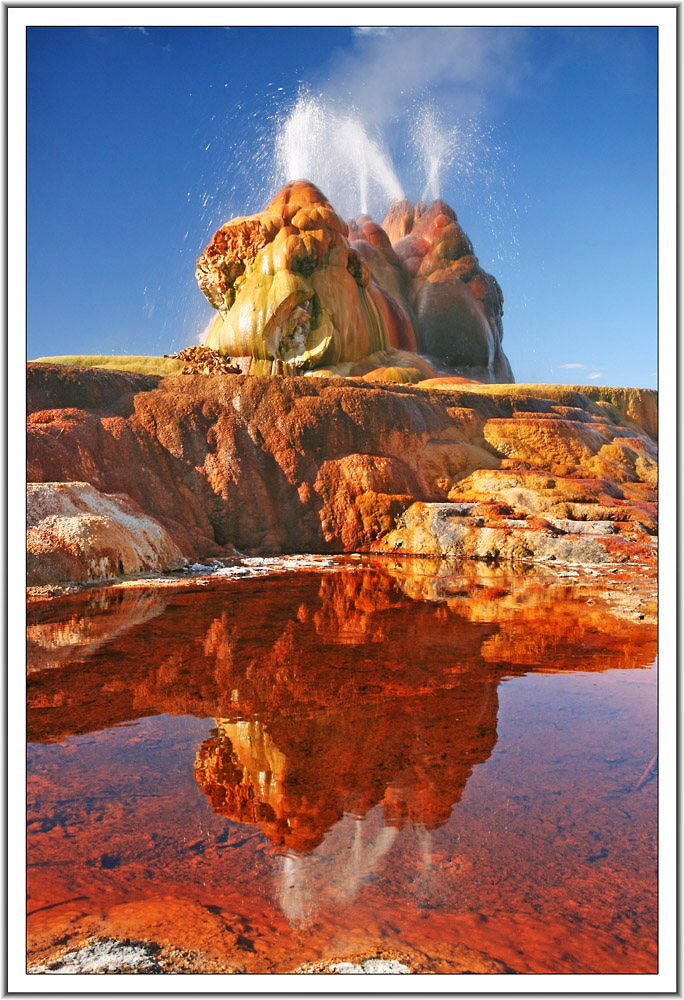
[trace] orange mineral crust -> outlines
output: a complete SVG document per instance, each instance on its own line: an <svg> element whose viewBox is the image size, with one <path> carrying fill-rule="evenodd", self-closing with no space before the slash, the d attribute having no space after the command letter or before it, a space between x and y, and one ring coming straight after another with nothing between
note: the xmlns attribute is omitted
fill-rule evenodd
<svg viewBox="0 0 684 1000"><path fill-rule="evenodd" d="M183 557L191 561L245 554L384 552L522 562L609 564L655 562L657 523L656 393L643 390L588 387L487 385L431 379L423 361L401 371L421 384L387 382L395 366L388 356L383 362L354 362L352 378L209 375L154 376L44 364L29 365L27 444L29 490L28 584L35 587L94 581L148 569L172 570ZM127 555L117 562L106 542L115 530ZM103 516L110 527L103 538Z"/></svg>
<svg viewBox="0 0 684 1000"><path fill-rule="evenodd" d="M161 587L113 588L37 606L29 613L28 735L28 965L53 962L94 938L143 941L156 948L165 972L291 972L303 965L360 956L396 955L416 972L631 973L656 971L655 633L645 578L470 566L457 570L425 559L332 564L329 570Z"/></svg>

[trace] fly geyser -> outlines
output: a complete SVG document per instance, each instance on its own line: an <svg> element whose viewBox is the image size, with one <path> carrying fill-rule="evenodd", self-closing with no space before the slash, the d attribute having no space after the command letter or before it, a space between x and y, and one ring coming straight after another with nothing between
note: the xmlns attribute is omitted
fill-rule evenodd
<svg viewBox="0 0 684 1000"><path fill-rule="evenodd" d="M139 573L173 571L185 562L300 553L377 553L519 562L655 565L657 526L657 400L652 390L515 384L502 344L502 294L496 279L482 269L453 210L440 199L414 204L393 190L382 227L366 213L346 223L316 185L303 180L287 183L260 214L232 219L219 229L197 263L198 285L217 313L202 347L194 345L175 357L106 359L72 359L72 364L32 364L28 371L29 585L37 590Z"/></svg>
<svg viewBox="0 0 684 1000"><path fill-rule="evenodd" d="M201 290L218 312L205 345L234 360L249 374L304 373L363 375L378 367L390 373L388 380L419 381L441 373L483 382L512 382L514 377L501 347L503 295L496 280L481 268L453 210L441 200L413 205L406 198L393 201L382 227L365 214L346 224L316 186L305 180L288 183L260 214L231 220L218 230L198 261L197 276Z"/></svg>

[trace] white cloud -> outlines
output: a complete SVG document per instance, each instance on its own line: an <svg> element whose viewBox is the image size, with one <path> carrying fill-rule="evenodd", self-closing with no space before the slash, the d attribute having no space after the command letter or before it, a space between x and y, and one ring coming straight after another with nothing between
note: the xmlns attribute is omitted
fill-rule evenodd
<svg viewBox="0 0 684 1000"><path fill-rule="evenodd" d="M603 373L597 372L593 372L588 375L588 379L595 380L601 378Z"/></svg>
<svg viewBox="0 0 684 1000"><path fill-rule="evenodd" d="M352 29L354 34L358 36L377 35L383 35L389 32L389 27L369 26L359 26Z"/></svg>
<svg viewBox="0 0 684 1000"><path fill-rule="evenodd" d="M147 28L142 26L126 26L126 30L137 31L146 36L148 36L149 32Z"/></svg>
<svg viewBox="0 0 684 1000"><path fill-rule="evenodd" d="M439 99L440 92L447 88L450 112L455 116L480 112L489 99L499 103L509 94L515 93L528 68L526 53L529 32L524 28L447 27L354 28L354 45L350 52L337 55L335 63L323 86L326 93L336 98L351 102L367 123L381 127L389 123L405 110L413 99L421 100L434 96Z"/></svg>
<svg viewBox="0 0 684 1000"><path fill-rule="evenodd" d="M564 369L585 369L590 366L578 363L566 363L559 366Z"/></svg>

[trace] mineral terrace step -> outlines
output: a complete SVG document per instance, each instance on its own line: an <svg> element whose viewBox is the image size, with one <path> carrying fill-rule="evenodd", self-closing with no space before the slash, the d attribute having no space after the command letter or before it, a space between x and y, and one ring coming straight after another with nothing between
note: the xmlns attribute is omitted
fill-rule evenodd
<svg viewBox="0 0 684 1000"><path fill-rule="evenodd" d="M585 521L578 521L570 519L546 517L547 521L556 528L567 533L578 534L603 535L611 535L617 533L617 528L615 522L607 520Z"/></svg>

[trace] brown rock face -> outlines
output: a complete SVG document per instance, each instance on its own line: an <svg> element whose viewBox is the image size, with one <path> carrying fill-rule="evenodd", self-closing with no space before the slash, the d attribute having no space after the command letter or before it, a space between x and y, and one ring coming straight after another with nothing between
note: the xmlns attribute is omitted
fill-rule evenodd
<svg viewBox="0 0 684 1000"><path fill-rule="evenodd" d="M102 493L124 495L164 527L185 558L195 559L234 553L353 552L377 546L407 552L440 553L433 534L398 526L411 504L427 504L431 524L435 505L445 507L475 542L457 545L453 553L512 559L551 555L548 540L562 536L570 553L574 539L586 539L588 522L596 523L589 548L622 560L628 551L653 552L656 517L656 443L639 422L653 429L655 393L643 390L582 390L570 387L453 385L428 388L361 380L189 375L167 378L47 365L29 365L28 477L31 482L86 482ZM499 531L484 544L481 528Z"/></svg>
<svg viewBox="0 0 684 1000"><path fill-rule="evenodd" d="M34 364L29 366L27 409L27 478L29 482L87 482L102 493L122 495L162 524L185 556L214 555L219 553L212 526L203 506L201 478L189 462L179 466L141 423L136 415L135 400L160 385L160 377L64 366ZM183 380L177 382L180 393Z"/></svg>
<svg viewBox="0 0 684 1000"><path fill-rule="evenodd" d="M346 225L318 189L306 180L287 184L261 214L228 222L217 232L198 262L197 279L201 290L219 314L208 336L207 345L241 361L245 371L263 374L285 369L293 373L332 368L345 375L344 366L389 350L426 354L440 370L488 382L511 382L514 378L501 348L503 295L495 279L480 267L452 209L442 201L412 206L406 201L392 204L383 228L365 214Z"/></svg>

